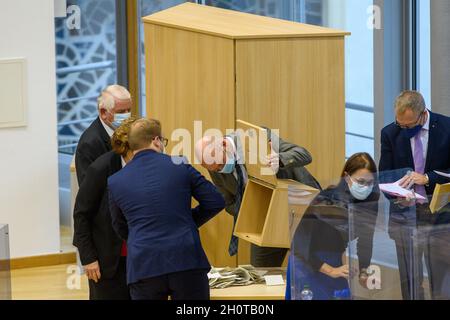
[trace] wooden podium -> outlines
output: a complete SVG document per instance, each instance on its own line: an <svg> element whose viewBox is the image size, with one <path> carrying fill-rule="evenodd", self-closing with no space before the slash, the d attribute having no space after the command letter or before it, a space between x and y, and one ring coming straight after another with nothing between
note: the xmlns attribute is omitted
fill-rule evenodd
<svg viewBox="0 0 450 320"><path fill-rule="evenodd" d="M262 145L259 141L268 142L267 130L241 120L237 120L237 132L241 141L243 155L246 160L246 166L249 179L244 194L234 233L237 237L260 246L267 247L290 248L291 240L291 234L290 225L294 222L289 220L294 217L289 217L289 194L302 195L302 205L297 205L295 217L299 223L310 203L320 191L292 180L277 179L276 175L272 169L268 168L264 160L264 156L270 153L270 147ZM249 141L254 140L254 144Z"/></svg>
<svg viewBox="0 0 450 320"><path fill-rule="evenodd" d="M225 134L227 129L235 129L236 119L280 130L281 138L307 148L313 156L313 164L308 168L324 187L338 177L345 159L344 37L349 33L341 31L189 3L185 3L143 18L145 34L146 60L146 107L148 116L161 120L164 134L171 140L168 150L183 154L194 163L193 147L204 131L214 128L221 130ZM232 265L248 263L248 244L241 240L238 260L228 257L228 245L232 230L233 218L223 213L201 229L202 242L212 265ZM180 149L173 140L180 139L175 129L184 129L191 133L189 148ZM194 121L201 121L201 129L194 130ZM196 165L197 169L207 176L207 172Z"/></svg>

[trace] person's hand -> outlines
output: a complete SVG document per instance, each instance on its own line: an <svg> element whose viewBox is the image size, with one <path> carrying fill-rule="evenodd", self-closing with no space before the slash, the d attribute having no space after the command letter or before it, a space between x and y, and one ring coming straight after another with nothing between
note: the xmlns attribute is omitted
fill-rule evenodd
<svg viewBox="0 0 450 320"><path fill-rule="evenodd" d="M416 204L416 200L414 194L410 194L412 195L405 198L397 198L397 201L396 199L395 204L399 206L401 208L410 208L415 206Z"/></svg>
<svg viewBox="0 0 450 320"><path fill-rule="evenodd" d="M349 275L349 266L347 265L343 265L343 266L336 268L331 268L330 273L329 271L328 276L335 279L340 278L344 278L348 279Z"/></svg>
<svg viewBox="0 0 450 320"><path fill-rule="evenodd" d="M271 168L274 172L274 173L278 173L280 165L279 163L280 161L279 154L274 151L272 147L272 143L270 142L269 144L271 149L271 153L266 157L267 166Z"/></svg>
<svg viewBox="0 0 450 320"><path fill-rule="evenodd" d="M362 269L359 275L359 282L362 287L366 289L368 289L367 283L369 276L366 269Z"/></svg>
<svg viewBox="0 0 450 320"><path fill-rule="evenodd" d="M98 261L93 262L93 263L83 266L86 273L88 279L92 280L97 283L100 280L101 276L100 269Z"/></svg>
<svg viewBox="0 0 450 320"><path fill-rule="evenodd" d="M407 189L411 189L414 185L426 186L429 182L428 177L425 175L420 174L415 172L411 172L400 180L399 183L400 186Z"/></svg>

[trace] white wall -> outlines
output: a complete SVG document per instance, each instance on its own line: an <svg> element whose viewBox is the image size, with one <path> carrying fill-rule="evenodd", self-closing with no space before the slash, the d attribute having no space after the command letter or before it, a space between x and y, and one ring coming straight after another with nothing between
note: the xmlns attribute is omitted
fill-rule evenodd
<svg viewBox="0 0 450 320"><path fill-rule="evenodd" d="M9 223L11 257L21 257L59 252L60 243L59 234L58 189L56 83L55 75L54 8L53 0L0 0L0 58L26 57L28 67L28 126L24 128L8 129L0 129L0 223Z"/></svg>

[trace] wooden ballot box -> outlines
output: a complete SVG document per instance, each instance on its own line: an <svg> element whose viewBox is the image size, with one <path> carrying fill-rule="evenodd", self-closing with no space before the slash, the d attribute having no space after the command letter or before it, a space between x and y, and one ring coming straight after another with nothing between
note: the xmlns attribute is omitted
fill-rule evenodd
<svg viewBox="0 0 450 320"><path fill-rule="evenodd" d="M445 184L443 185L437 184L435 188L433 196L430 205L430 209L431 213L435 214L437 213L446 206L447 206L450 200L450 184Z"/></svg>
<svg viewBox="0 0 450 320"><path fill-rule="evenodd" d="M170 140L167 150L169 153L182 154L194 163L194 143L208 129L219 129L224 135L227 129L234 130L237 119L279 130L283 139L305 147L313 155L313 162L308 168L324 187L334 178L339 177L345 157L345 130L344 39L347 32L190 3L185 3L143 18L145 35L146 65L146 100L147 116L161 120L163 132ZM224 212L200 229L203 246L212 264L226 266L249 263L249 250L244 241L240 242L238 258L228 256L228 248L233 226L233 218ZM190 133L189 141L181 139L182 131ZM208 177L208 173L196 163L195 167ZM186 142L186 146L180 147L181 142Z"/></svg>
<svg viewBox="0 0 450 320"><path fill-rule="evenodd" d="M240 139L240 146L238 150L245 161L248 175L248 182L246 186L234 232L237 237L260 246L269 247L290 248L292 225L299 223L310 203L320 191L295 181L277 179L276 174L268 165L265 157L272 152L272 146L278 154L277 136L268 137L268 130L241 120L237 120L237 133ZM289 206L289 197L296 198L294 206Z"/></svg>

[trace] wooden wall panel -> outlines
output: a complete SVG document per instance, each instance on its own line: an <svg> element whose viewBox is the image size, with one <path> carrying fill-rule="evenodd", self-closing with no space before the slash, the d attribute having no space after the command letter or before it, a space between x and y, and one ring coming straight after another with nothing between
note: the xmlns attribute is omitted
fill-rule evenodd
<svg viewBox="0 0 450 320"><path fill-rule="evenodd" d="M236 40L237 104L237 118L252 123L279 129L282 138L305 147L310 151L313 157L313 162L308 168L325 188L340 175L345 159L345 114L344 37L329 37L331 38L268 39Z"/></svg>

